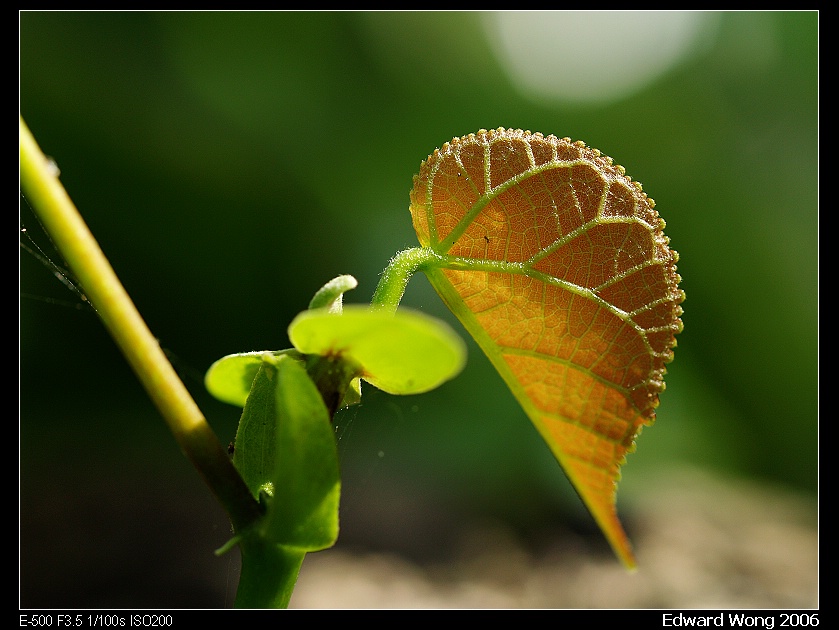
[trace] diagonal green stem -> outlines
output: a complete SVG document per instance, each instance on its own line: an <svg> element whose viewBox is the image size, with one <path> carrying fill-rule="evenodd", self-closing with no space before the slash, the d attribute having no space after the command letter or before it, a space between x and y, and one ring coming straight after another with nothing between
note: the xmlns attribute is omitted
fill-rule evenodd
<svg viewBox="0 0 839 630"><path fill-rule="evenodd" d="M260 508L201 412L165 356L156 339L151 333L56 175L21 117L20 122L20 172L22 189L49 234L77 277L86 295L156 405L185 455L191 460L226 509L236 530L240 531L261 517Z"/></svg>

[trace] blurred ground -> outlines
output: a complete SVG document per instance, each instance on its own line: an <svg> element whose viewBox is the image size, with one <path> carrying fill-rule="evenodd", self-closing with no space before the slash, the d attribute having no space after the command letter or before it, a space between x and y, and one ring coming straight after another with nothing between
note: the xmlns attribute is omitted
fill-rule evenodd
<svg viewBox="0 0 839 630"><path fill-rule="evenodd" d="M781 491L716 480L692 472L672 477L638 503L631 519L640 570L630 575L596 542L569 534L538 542L539 549L532 549L502 524L487 524L463 531L458 551L449 561L415 562L388 552L357 552L334 550L311 555L306 559L292 603L295 608L807 608L818 607L818 541L813 506Z"/></svg>
<svg viewBox="0 0 839 630"><path fill-rule="evenodd" d="M717 478L695 472L681 472L648 487L620 511L635 546L640 569L630 575L619 565L592 523L555 522L527 532L500 521L460 520L444 507L406 497L384 496L378 487L347 494L342 502L342 532L335 548L306 557L290 607L300 609L561 608L728 608L817 608L819 604L817 504L785 490ZM212 555L230 536L228 521L210 496L190 476L152 475L142 485L126 478L109 480L130 492L113 493L113 487L93 477L64 494L60 475L38 495L30 494L22 512L21 608L92 608L207 609L232 607L239 573L238 554ZM159 526L147 527L151 517Z"/></svg>

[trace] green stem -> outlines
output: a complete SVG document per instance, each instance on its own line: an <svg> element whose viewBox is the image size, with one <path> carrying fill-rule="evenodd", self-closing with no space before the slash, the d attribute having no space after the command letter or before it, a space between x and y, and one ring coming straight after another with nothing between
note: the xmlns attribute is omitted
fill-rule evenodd
<svg viewBox="0 0 839 630"><path fill-rule="evenodd" d="M51 163L41 151L21 117L20 122L20 164L21 186L27 198L59 250L72 269L85 293L159 410L182 450L195 466L228 512L235 529L240 531L261 517L261 510L224 449L144 322L82 218L60 182Z"/></svg>
<svg viewBox="0 0 839 630"><path fill-rule="evenodd" d="M432 262L440 264L442 257L431 248L421 247L402 251L393 257L384 271L370 303L372 307L395 311L403 296L408 282L412 276L424 266Z"/></svg>
<svg viewBox="0 0 839 630"><path fill-rule="evenodd" d="M279 608L284 609L288 607L306 552L286 547L269 542L260 536L247 536L240 543L242 556L240 580L234 607L248 609Z"/></svg>

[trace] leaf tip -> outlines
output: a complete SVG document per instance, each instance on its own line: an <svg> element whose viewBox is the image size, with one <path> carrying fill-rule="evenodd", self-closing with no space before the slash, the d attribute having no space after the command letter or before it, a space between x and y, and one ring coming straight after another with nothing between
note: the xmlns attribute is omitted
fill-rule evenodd
<svg viewBox="0 0 839 630"><path fill-rule="evenodd" d="M309 310L324 308L333 313L341 313L343 302L343 293L359 286L356 278L351 275L345 274L337 277L328 282L316 292L309 304Z"/></svg>

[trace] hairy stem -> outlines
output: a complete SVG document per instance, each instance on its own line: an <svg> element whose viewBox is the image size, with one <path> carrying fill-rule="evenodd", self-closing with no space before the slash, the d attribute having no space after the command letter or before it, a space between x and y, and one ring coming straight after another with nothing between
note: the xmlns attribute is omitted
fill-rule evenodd
<svg viewBox="0 0 839 630"><path fill-rule="evenodd" d="M371 307L395 311L401 301L410 278L424 266L432 262L440 263L442 257L430 248L422 247L402 251L393 257L384 271L372 298Z"/></svg>
<svg viewBox="0 0 839 630"><path fill-rule="evenodd" d="M54 167L41 150L21 117L20 122L20 170L22 190L52 239L78 279L86 295L162 415L182 450L195 466L226 509L236 530L240 531L262 516L260 508L201 412L165 356L156 339L151 333L56 175Z"/></svg>

